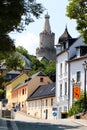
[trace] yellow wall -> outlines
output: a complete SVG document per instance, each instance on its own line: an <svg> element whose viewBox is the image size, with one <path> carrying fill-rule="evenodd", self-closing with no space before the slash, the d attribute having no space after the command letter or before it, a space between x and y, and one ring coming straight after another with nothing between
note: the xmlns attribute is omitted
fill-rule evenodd
<svg viewBox="0 0 87 130"><path fill-rule="evenodd" d="M20 75L9 83L6 87L6 97L8 100L8 104L11 108L12 106L11 93L12 89L18 85L19 84L23 82L25 82L23 81L29 77L25 74L22 74Z"/></svg>

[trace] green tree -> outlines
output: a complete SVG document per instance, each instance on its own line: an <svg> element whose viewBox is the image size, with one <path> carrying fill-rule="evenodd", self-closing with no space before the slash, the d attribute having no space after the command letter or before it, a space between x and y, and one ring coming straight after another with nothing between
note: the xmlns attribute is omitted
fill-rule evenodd
<svg viewBox="0 0 87 130"><path fill-rule="evenodd" d="M19 45L16 49L16 51L20 53L26 57L27 59L31 59L29 58L31 57L28 52L24 47L20 46Z"/></svg>
<svg viewBox="0 0 87 130"><path fill-rule="evenodd" d="M19 53L14 53L10 55L6 60L7 71L8 70L13 70L11 69L16 70L18 69L16 68L19 68L23 70L24 68L24 62L21 58L21 54Z"/></svg>
<svg viewBox="0 0 87 130"><path fill-rule="evenodd" d="M73 101L73 103L71 109L69 111L68 115L70 116L83 112L84 104L84 95L82 91L81 96L77 101ZM86 105L86 107L87 107L87 106Z"/></svg>
<svg viewBox="0 0 87 130"><path fill-rule="evenodd" d="M0 100L5 98L5 91L2 89L0 89Z"/></svg>
<svg viewBox="0 0 87 130"><path fill-rule="evenodd" d="M13 44L13 40L11 39L10 38L7 34L2 34L4 35L0 34L0 60L4 59L10 55L8 54L11 54L14 50L15 52L15 45Z"/></svg>
<svg viewBox="0 0 87 130"><path fill-rule="evenodd" d="M5 98L5 85L9 80L3 76L1 74L0 77L0 100Z"/></svg>
<svg viewBox="0 0 87 130"><path fill-rule="evenodd" d="M23 55L28 59L31 61L31 67L32 69L30 73L28 74L32 75L40 71L42 71L43 72L51 78L51 80L55 82L56 78L56 65L55 61L48 61L48 60L44 58L40 61L34 56L33 55L29 55L28 51L24 48L20 46L16 48L17 51Z"/></svg>
<svg viewBox="0 0 87 130"><path fill-rule="evenodd" d="M55 82L56 78L56 65L55 61L51 61L46 65L46 69L44 71L50 78L51 80Z"/></svg>
<svg viewBox="0 0 87 130"><path fill-rule="evenodd" d="M19 31L24 29L25 25L28 25L29 23L34 21L34 17L37 18L39 18L41 14L42 14L44 9L43 8L41 4L40 3L36 3L35 0L0 0L0 32L1 32L0 34L4 34L8 33L12 31L14 31L14 29L18 30Z"/></svg>
<svg viewBox="0 0 87 130"><path fill-rule="evenodd" d="M77 23L77 29L80 33L83 39L83 42L87 44L87 0L69 0L69 5L67 7L67 16L71 19L75 19Z"/></svg>
<svg viewBox="0 0 87 130"><path fill-rule="evenodd" d="M30 75L37 73L39 71L43 71L44 73L45 65L42 63L37 59L36 58L35 56L30 56L31 63L31 67L32 69L30 73Z"/></svg>
<svg viewBox="0 0 87 130"><path fill-rule="evenodd" d="M44 9L43 8L41 4L40 3L36 3L35 0L0 0L0 44L1 42L0 47L0 52L3 58L5 54L5 57L7 52L8 54L15 49L14 41L10 38L8 34L12 31L16 30L20 32L21 31L23 31L26 25L29 25L29 23L34 21L34 18L39 18L41 14L42 14ZM2 53L3 52L5 53Z"/></svg>

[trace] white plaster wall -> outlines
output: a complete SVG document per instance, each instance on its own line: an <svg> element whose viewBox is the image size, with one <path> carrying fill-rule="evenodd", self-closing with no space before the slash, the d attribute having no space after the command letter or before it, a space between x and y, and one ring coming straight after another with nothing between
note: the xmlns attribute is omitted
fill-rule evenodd
<svg viewBox="0 0 87 130"><path fill-rule="evenodd" d="M82 41L82 37L79 38L79 39L74 42L74 45L73 43L71 47L70 45L69 52L69 58L73 57L76 53L76 47L82 45L84 45Z"/></svg>
<svg viewBox="0 0 87 130"><path fill-rule="evenodd" d="M57 57L56 62L56 99L58 110L58 118L61 118L61 113L64 112L64 107L67 107L67 111L68 109L68 81L67 81L68 77L68 67L67 65L67 70L65 73L65 63L68 59L68 54L69 53L65 52L63 53L59 56ZM65 82L67 82L67 90L67 95L63 95L65 94ZM62 97L60 97L60 84L62 84ZM60 65L62 62L62 73L60 76Z"/></svg>
<svg viewBox="0 0 87 130"><path fill-rule="evenodd" d="M70 106L72 106L72 99L73 95L71 94L73 94L73 90L72 79L74 79L76 84L76 76L77 71L81 71L81 79L80 84L81 90L84 90L84 69L83 64L85 60L87 61L87 57L86 59L81 59L73 62L71 62L70 67ZM86 80L86 82L87 82L87 81Z"/></svg>

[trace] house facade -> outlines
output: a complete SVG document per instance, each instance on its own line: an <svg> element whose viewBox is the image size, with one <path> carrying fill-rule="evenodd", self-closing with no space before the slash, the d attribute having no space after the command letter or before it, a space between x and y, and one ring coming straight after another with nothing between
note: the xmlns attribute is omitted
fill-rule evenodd
<svg viewBox="0 0 87 130"><path fill-rule="evenodd" d="M72 105L73 100L77 100L80 98L82 91L84 94L84 90L85 84L86 82L86 87L87 85L87 77L85 82L85 73L85 72L83 64L85 64L85 60L87 63L87 45L82 43L82 39L81 37L75 42L79 42L83 44L82 45L78 45L75 49L76 49L76 53L75 53L74 57L69 60L68 63L70 67L70 108Z"/></svg>
<svg viewBox="0 0 87 130"><path fill-rule="evenodd" d="M68 112L68 111L72 105L73 90L72 87L72 81L75 77L75 80L77 80L76 77L76 72L79 75L80 72L78 71L82 70L82 72L81 77L85 77L83 75L82 61L83 63L84 59L82 56L83 59L81 60L83 61L79 60L75 61L75 59L73 59L76 55L77 53L77 58L80 54L79 47L82 46L87 46L82 43L82 38L80 37L76 38L72 38L68 32L67 27L64 32L59 39L58 44L56 47L56 102L58 109L58 118L62 118L62 115L67 112ZM83 52L85 51L86 54L87 50L83 49L84 50ZM80 85L81 87L81 84L77 84ZM83 79L84 78L80 79L83 80ZM87 58L86 56L85 58Z"/></svg>
<svg viewBox="0 0 87 130"><path fill-rule="evenodd" d="M40 86L28 97L27 102L27 114L31 116L35 117L39 119L41 118L42 119L56 119L57 113L57 109L55 105L55 83L49 83L51 84L43 85Z"/></svg>
<svg viewBox="0 0 87 130"><path fill-rule="evenodd" d="M20 84L25 81L26 78L27 80L28 76L28 75L24 73L21 73L21 74L17 76L17 77L10 81L8 85L6 87L6 99L8 99L8 104L6 105L10 108L12 108L12 97L11 92L13 88L16 88L14 87Z"/></svg>
<svg viewBox="0 0 87 130"><path fill-rule="evenodd" d="M58 41L58 43L56 47L56 104L58 108L58 118L62 118L62 116L63 114L68 112L69 106L69 81L68 83L69 79L69 67L67 61L68 61L71 54L70 50L69 49L70 47L76 39L71 37L67 29L67 27L66 27L64 32L60 37Z"/></svg>
<svg viewBox="0 0 87 130"><path fill-rule="evenodd" d="M28 93L28 81L27 83L25 79L24 83L22 83L14 88L13 89L11 93L12 99L12 104L14 104L14 107L17 108L18 106L18 110L20 110L24 112L26 112L26 101Z"/></svg>
<svg viewBox="0 0 87 130"><path fill-rule="evenodd" d="M14 103L16 107L17 104L19 106L21 111L26 112L27 112L26 100L31 94L32 93L38 88L38 86L47 84L52 83L52 82L48 76L46 76L43 72L39 72L35 74L31 76L31 77L26 79L25 81L18 85L13 88L11 93L12 95L12 103Z"/></svg>

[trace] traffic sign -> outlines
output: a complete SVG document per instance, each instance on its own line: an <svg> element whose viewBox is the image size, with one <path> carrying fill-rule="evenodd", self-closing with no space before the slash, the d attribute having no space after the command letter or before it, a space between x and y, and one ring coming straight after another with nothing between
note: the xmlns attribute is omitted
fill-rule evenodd
<svg viewBox="0 0 87 130"><path fill-rule="evenodd" d="M57 116L57 112L53 112L53 115L54 117Z"/></svg>

